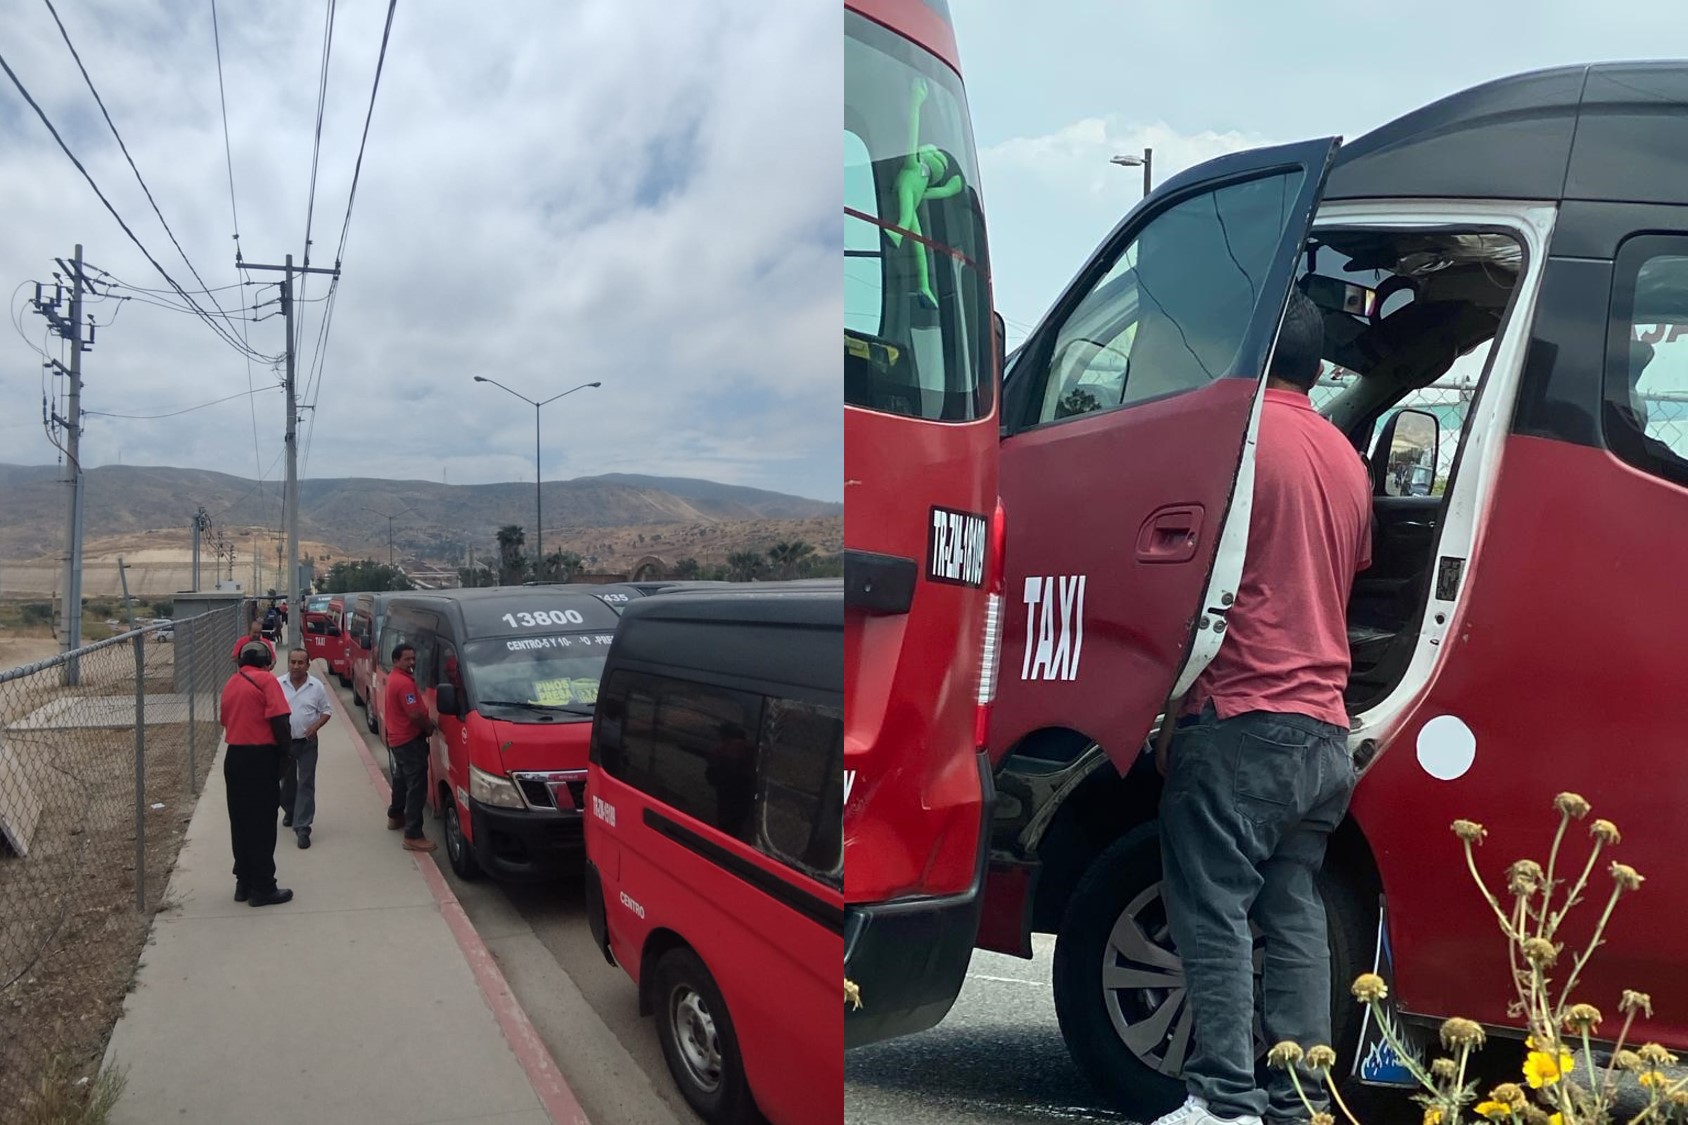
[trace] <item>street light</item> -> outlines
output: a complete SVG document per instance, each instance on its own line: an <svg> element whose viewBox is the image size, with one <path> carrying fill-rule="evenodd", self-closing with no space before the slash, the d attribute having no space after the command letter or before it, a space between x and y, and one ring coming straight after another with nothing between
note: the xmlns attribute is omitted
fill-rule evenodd
<svg viewBox="0 0 1688 1125"><path fill-rule="evenodd" d="M1110 163L1125 167L1141 166L1143 170L1143 194L1145 198L1150 194L1152 187L1152 148L1146 147L1141 156L1128 154L1116 155L1110 159Z"/></svg>
<svg viewBox="0 0 1688 1125"><path fill-rule="evenodd" d="M544 566L544 556L542 546L542 519L540 423L540 408L558 399L581 389L601 387L601 382L595 381L579 385L542 401L533 400L492 379L478 375L473 377L475 382L491 384L532 405L535 409L536 487L536 523L535 532L536 556L539 565L535 572L537 580L539 567Z"/></svg>
<svg viewBox="0 0 1688 1125"><path fill-rule="evenodd" d="M407 513L418 514L406 505L400 513L392 514L385 513L371 507L366 506L362 509L387 519L389 524L389 568L393 568L394 562L393 529L393 521L397 516Z"/></svg>

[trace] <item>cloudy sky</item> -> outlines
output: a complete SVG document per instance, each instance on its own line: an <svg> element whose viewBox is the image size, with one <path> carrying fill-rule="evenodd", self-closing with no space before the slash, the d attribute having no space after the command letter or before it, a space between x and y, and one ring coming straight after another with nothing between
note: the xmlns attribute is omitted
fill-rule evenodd
<svg viewBox="0 0 1688 1125"><path fill-rule="evenodd" d="M990 231L996 298L1013 344L1034 325L1103 235L1141 196L1141 169L1111 166L1108 157L1153 147L1156 183L1210 157L1243 148L1335 134L1353 138L1424 103L1490 79L1546 66L1659 56L1688 41L1688 6L1663 1L1618 0L1597 10L1579 0L1417 1L1409 4L1212 0L1157 4L1108 0L1060 0L1041 4L1032 35L1024 0L951 0L981 159L981 179Z"/></svg>
<svg viewBox="0 0 1688 1125"><path fill-rule="evenodd" d="M514 0L496 5L404 0L398 8L368 142L325 359L307 395L305 477L368 475L473 482L533 480L533 408L471 377L486 374L537 400L595 379L603 382L544 408L544 474L548 480L615 471L695 476L835 501L841 497L837 121L841 97L840 9L831 0L664 2ZM11 298L0 344L0 462L46 464L58 456L41 428L43 323L17 285L47 278L80 240L89 262L130 285L138 300L89 305L102 327L85 363L85 410L156 415L235 394L233 401L166 419L89 418L84 464L183 464L273 479L280 473L285 408L275 367L247 360L195 316L141 303L166 287L2 73L0 77L0 292ZM249 262L303 259L326 4L217 4L232 163L225 153L210 0L53 0L156 202L207 287L236 286L232 172L241 246ZM200 290L136 183L44 3L8 3L0 51L146 248L184 289ZM311 234L314 266L333 264L388 5L377 0L342 0L334 21ZM276 289L251 286L214 293L225 307L275 314ZM309 280L301 335L307 358L318 341L327 279ZM241 325L260 354L281 353L281 319Z"/></svg>

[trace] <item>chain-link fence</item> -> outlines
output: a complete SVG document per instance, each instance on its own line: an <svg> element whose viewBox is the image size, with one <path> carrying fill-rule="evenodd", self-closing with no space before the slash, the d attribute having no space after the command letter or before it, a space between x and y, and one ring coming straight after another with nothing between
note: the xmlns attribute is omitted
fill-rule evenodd
<svg viewBox="0 0 1688 1125"><path fill-rule="evenodd" d="M0 1108L26 1105L42 1081L93 1074L134 973L151 916L158 910L189 819L219 746L218 695L229 673L243 606L231 605L197 616L132 632L41 662L0 672Z"/></svg>

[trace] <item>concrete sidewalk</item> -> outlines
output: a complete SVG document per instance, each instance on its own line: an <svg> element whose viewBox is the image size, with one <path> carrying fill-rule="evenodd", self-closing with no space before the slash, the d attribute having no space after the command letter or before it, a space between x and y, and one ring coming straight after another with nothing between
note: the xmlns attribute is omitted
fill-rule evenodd
<svg viewBox="0 0 1688 1125"><path fill-rule="evenodd" d="M585 1116L433 862L402 850L399 833L385 828L386 785L343 712L320 735L316 821L310 850L297 850L293 832L278 828L278 882L296 893L289 904L259 908L233 902L232 858L220 754L187 831L163 911L157 915L137 979L106 1051L105 1065L126 1068L128 1085L112 1117L113 1125L265 1123L483 1123L501 1125L585 1125Z"/></svg>

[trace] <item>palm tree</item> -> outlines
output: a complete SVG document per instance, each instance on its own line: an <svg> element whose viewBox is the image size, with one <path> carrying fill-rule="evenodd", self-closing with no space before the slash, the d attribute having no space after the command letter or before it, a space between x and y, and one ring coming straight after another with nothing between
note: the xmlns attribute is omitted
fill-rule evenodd
<svg viewBox="0 0 1688 1125"><path fill-rule="evenodd" d="M801 540L781 542L768 550L768 558L779 570L781 578L791 579L804 561L814 554L815 548Z"/></svg>
<svg viewBox="0 0 1688 1125"><path fill-rule="evenodd" d="M501 584L519 584L527 574L528 563L523 554L526 534L520 525L511 524L500 528L496 534L499 552L499 574Z"/></svg>
<svg viewBox="0 0 1688 1125"><path fill-rule="evenodd" d="M746 550L732 553L728 556L727 563L730 580L738 582L748 582L759 576L765 566L766 560L762 553Z"/></svg>
<svg viewBox="0 0 1688 1125"><path fill-rule="evenodd" d="M685 580L692 580L697 578L701 571L701 566L697 559L692 557L686 557L677 561L673 569L673 575L676 579Z"/></svg>

